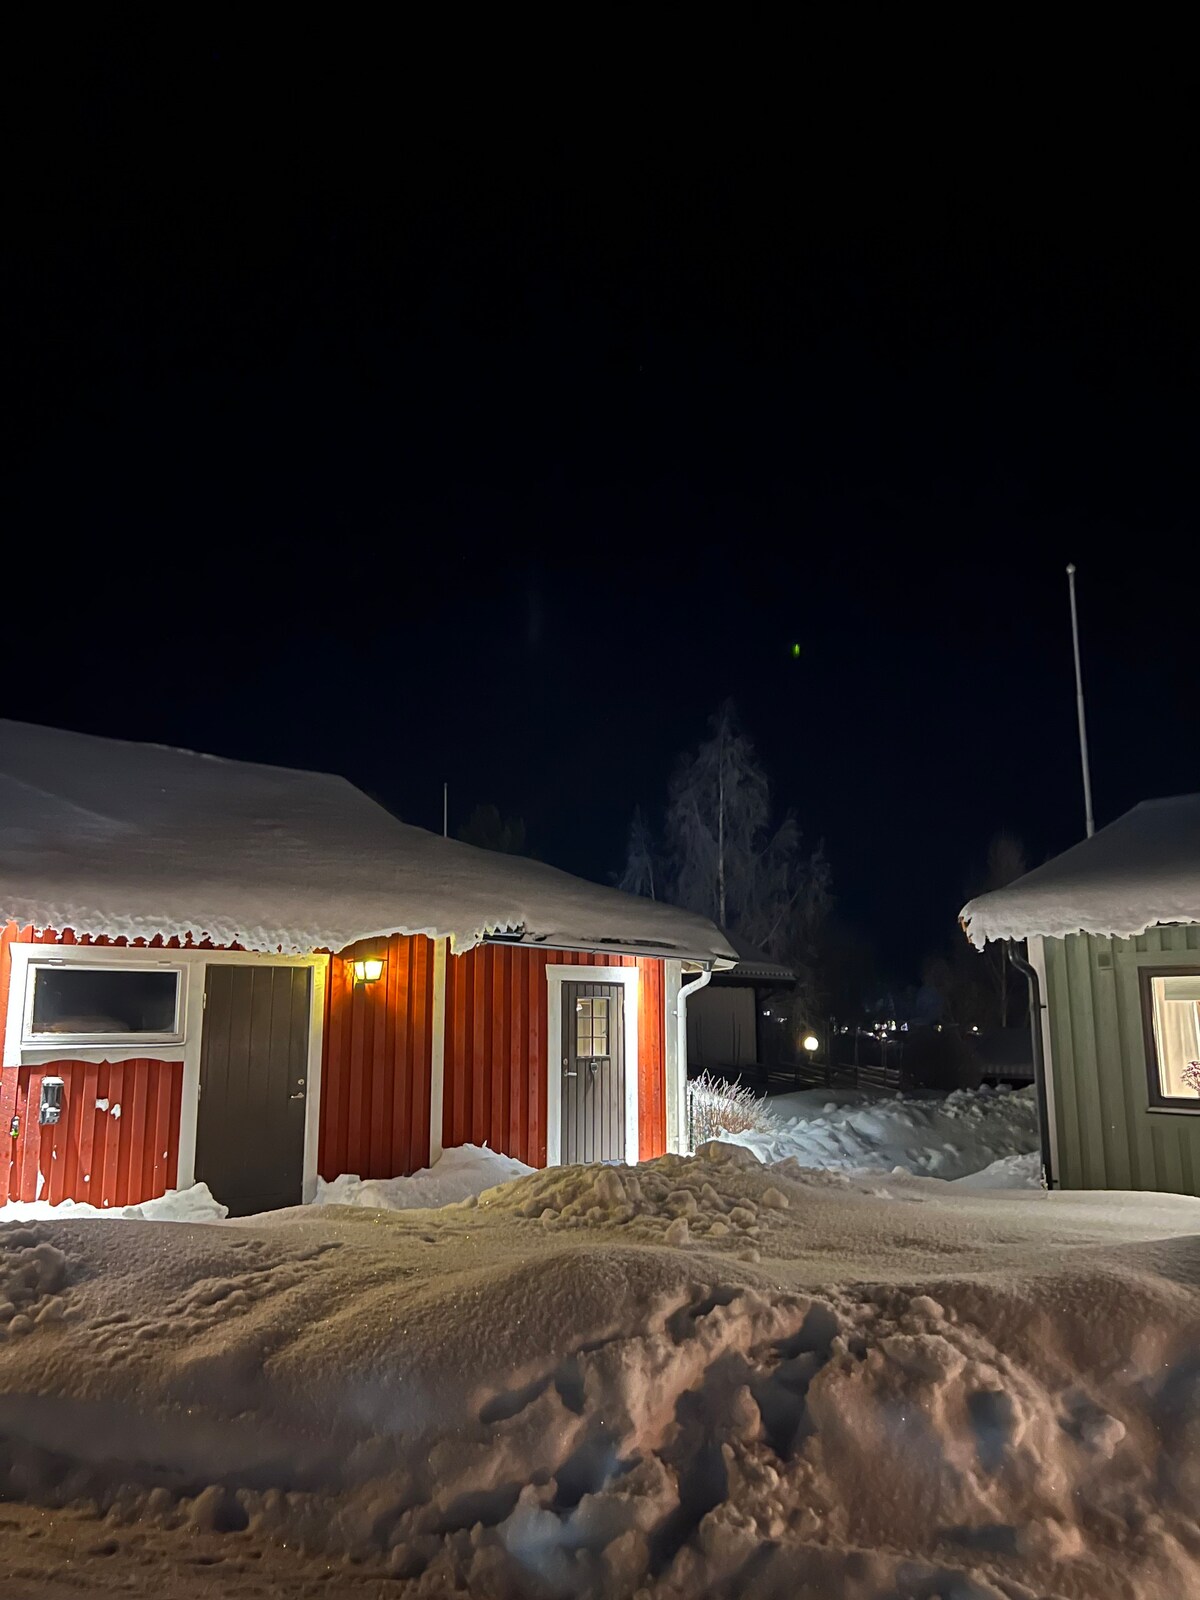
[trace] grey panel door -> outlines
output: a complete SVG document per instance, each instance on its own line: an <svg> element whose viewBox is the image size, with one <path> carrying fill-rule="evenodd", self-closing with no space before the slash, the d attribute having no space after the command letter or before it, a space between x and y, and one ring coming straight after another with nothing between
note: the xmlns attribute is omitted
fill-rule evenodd
<svg viewBox="0 0 1200 1600"><path fill-rule="evenodd" d="M235 1217L301 1203L310 1003L311 969L307 967L213 964L206 967L195 1173Z"/></svg>
<svg viewBox="0 0 1200 1600"><path fill-rule="evenodd" d="M625 1110L624 989L622 985L570 982L562 984L562 1028L561 1159L564 1164L625 1159Z"/></svg>

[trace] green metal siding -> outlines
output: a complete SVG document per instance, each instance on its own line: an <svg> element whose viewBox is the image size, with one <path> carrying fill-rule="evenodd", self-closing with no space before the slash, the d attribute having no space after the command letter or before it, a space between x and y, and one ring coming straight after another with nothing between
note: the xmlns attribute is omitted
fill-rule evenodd
<svg viewBox="0 0 1200 1600"><path fill-rule="evenodd" d="M1139 967L1200 967L1200 926L1167 926L1132 939L1113 939L1081 934L1043 942L1050 1041L1058 1181L1065 1188L1145 1189L1200 1194L1200 1114L1149 1109Z"/></svg>

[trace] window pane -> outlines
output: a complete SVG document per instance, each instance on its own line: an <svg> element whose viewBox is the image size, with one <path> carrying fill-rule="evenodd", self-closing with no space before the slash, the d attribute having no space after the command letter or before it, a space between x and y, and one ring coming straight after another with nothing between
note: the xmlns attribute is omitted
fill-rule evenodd
<svg viewBox="0 0 1200 1600"><path fill-rule="evenodd" d="M589 1009L586 1017L581 1013L577 1014L577 1054L582 1057L600 1057L609 1055L608 1042L609 1002L607 997L595 997L580 1003Z"/></svg>
<svg viewBox="0 0 1200 1600"><path fill-rule="evenodd" d="M1200 1065L1196 1065L1196 1074L1189 1073L1190 1066L1200 1063L1200 977L1196 974L1153 978L1154 1026L1161 1093L1167 1097L1200 1100L1200 1084L1189 1082L1189 1077L1200 1077Z"/></svg>
<svg viewBox="0 0 1200 1600"><path fill-rule="evenodd" d="M120 970L63 967L34 969L32 1034L130 1035L175 1032L179 973L135 968Z"/></svg>

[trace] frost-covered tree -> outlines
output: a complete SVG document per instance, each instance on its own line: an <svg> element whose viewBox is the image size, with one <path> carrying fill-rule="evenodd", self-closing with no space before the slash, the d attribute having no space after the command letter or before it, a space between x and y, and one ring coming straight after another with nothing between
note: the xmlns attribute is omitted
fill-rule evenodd
<svg viewBox="0 0 1200 1600"><path fill-rule="evenodd" d="M758 763L750 739L739 729L732 701L726 701L710 720L711 736L690 756L682 760L671 783L666 820L668 853L672 874L672 900L709 917L728 929L737 915L753 901L759 858L770 845L766 836L770 819L769 782Z"/></svg>
<svg viewBox="0 0 1200 1600"><path fill-rule="evenodd" d="M733 703L727 700L710 720L710 735L691 756L683 758L671 783L666 820L668 899L712 918L717 924L775 958L795 965L811 989L815 981L816 937L829 905L829 868L821 850L806 855L795 818L789 815L777 826L773 825L769 782L748 735L740 728Z"/></svg>
<svg viewBox="0 0 1200 1600"><path fill-rule="evenodd" d="M652 835L640 805L635 807L630 826L625 866L617 881L617 886L624 891L654 900L658 898L655 886L661 877Z"/></svg>

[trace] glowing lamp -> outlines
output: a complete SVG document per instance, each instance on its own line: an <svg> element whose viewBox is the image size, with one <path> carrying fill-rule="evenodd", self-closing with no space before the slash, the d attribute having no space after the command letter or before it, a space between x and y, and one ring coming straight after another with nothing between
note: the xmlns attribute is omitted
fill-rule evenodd
<svg viewBox="0 0 1200 1600"><path fill-rule="evenodd" d="M379 980L382 976L385 964L384 958L375 957L353 960L353 966L354 980L356 984L373 983Z"/></svg>
<svg viewBox="0 0 1200 1600"><path fill-rule="evenodd" d="M810 1033L805 1036L802 1042L804 1049L809 1052L815 1052L819 1047L819 1041L817 1037Z"/></svg>

